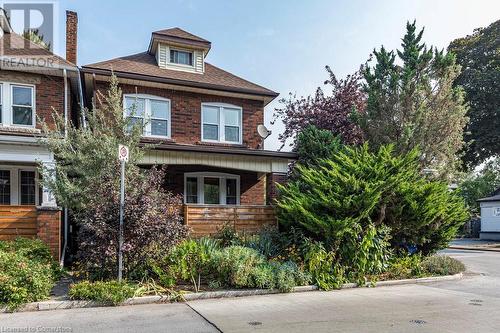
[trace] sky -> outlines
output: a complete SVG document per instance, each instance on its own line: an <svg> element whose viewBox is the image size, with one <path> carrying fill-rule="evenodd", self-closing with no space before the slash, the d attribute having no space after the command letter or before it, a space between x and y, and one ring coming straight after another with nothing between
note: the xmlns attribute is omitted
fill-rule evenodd
<svg viewBox="0 0 500 333"><path fill-rule="evenodd" d="M60 0L58 5L60 13L59 28L60 43L57 48L60 54L64 56L65 10L77 11L79 17L78 36L78 66L140 52L146 51L152 31L173 27L179 27L212 42L212 48L207 56L206 61L244 78L280 93L280 97L268 105L265 110L266 126L274 132L265 142L265 149L275 150L280 147L277 136L283 129L282 124L269 125L275 108L279 106L279 98L288 96L290 92L299 96L312 94L328 78L324 66L329 65L338 77L342 77L355 71L365 62L371 52L382 45L389 49L399 48L405 29L406 22L416 20L419 27L425 27L424 39L428 45L445 48L453 39L471 34L475 28L486 26L500 18L500 0L376 0L369 1L353 0L349 1L331 0L251 0L243 1L175 0L151 1L107 0Z"/></svg>

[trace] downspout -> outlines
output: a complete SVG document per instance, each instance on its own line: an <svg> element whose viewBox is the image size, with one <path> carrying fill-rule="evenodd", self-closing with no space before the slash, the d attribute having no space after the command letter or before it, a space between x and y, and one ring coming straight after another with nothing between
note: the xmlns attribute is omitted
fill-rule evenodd
<svg viewBox="0 0 500 333"><path fill-rule="evenodd" d="M82 121L82 125L84 129L87 128L86 119L85 109L83 99L83 90L81 80L81 75L80 70L77 66L78 82L78 87L80 100L80 104Z"/></svg>
<svg viewBox="0 0 500 333"><path fill-rule="evenodd" d="M68 132L67 128L68 124L68 91L67 74L67 70L63 68L64 86L64 111L65 139L66 139ZM66 252L68 235L68 209L64 207L63 211L64 217L64 226L63 247L60 262L60 267L64 266L65 252Z"/></svg>

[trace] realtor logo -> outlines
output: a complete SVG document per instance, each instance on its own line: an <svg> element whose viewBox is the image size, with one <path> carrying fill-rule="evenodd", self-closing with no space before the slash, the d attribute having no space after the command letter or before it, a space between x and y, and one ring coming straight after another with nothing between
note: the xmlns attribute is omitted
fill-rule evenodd
<svg viewBox="0 0 500 333"><path fill-rule="evenodd" d="M44 68L53 66L48 51L52 52L57 51L57 25L58 9L57 2L49 0L45 1L27 0L12 0L0 1L0 38L1 36L0 50L1 62L0 67L22 67Z"/></svg>

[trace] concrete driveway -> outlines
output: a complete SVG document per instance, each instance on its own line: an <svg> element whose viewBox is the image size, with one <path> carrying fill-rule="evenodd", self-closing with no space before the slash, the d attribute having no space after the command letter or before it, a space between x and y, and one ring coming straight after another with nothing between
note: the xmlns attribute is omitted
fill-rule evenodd
<svg viewBox="0 0 500 333"><path fill-rule="evenodd" d="M187 304L174 304L67 310L8 314L0 314L0 332L15 327L33 327L42 331L43 327L60 328L58 332L245 332L253 331L270 332L459 332L500 332L500 253L490 252L448 250L448 254L461 259L474 274L468 274L463 280L429 284L356 289L330 292L314 292L194 301Z"/></svg>

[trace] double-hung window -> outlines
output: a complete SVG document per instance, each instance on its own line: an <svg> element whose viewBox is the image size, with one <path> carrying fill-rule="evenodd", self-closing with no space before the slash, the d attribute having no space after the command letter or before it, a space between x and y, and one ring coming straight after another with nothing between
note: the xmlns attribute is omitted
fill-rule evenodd
<svg viewBox="0 0 500 333"><path fill-rule="evenodd" d="M193 52L170 49L170 63L185 65L189 66L193 66Z"/></svg>
<svg viewBox="0 0 500 333"><path fill-rule="evenodd" d="M36 169L27 167L7 166L0 166L0 205L37 205L42 202L39 175Z"/></svg>
<svg viewBox="0 0 500 333"><path fill-rule="evenodd" d="M202 141L241 144L242 142L242 108L234 105L223 104L203 103L202 106Z"/></svg>
<svg viewBox="0 0 500 333"><path fill-rule="evenodd" d="M154 96L142 95L125 95L124 100L125 116L128 117L130 126L141 126L143 130L143 135L148 136L170 138L171 134L170 111L170 100Z"/></svg>
<svg viewBox="0 0 500 333"><path fill-rule="evenodd" d="M29 126L33 126L34 122L34 110L33 106L34 104L33 91L33 87L29 86L16 85L12 85L12 97L11 101L12 105L12 123L15 125Z"/></svg>
<svg viewBox="0 0 500 333"><path fill-rule="evenodd" d="M235 175L221 173L207 172L204 173L199 172L195 173L185 173L185 186L184 193L185 203L190 204L202 204L225 205L237 205L240 201L240 180L239 176Z"/></svg>

